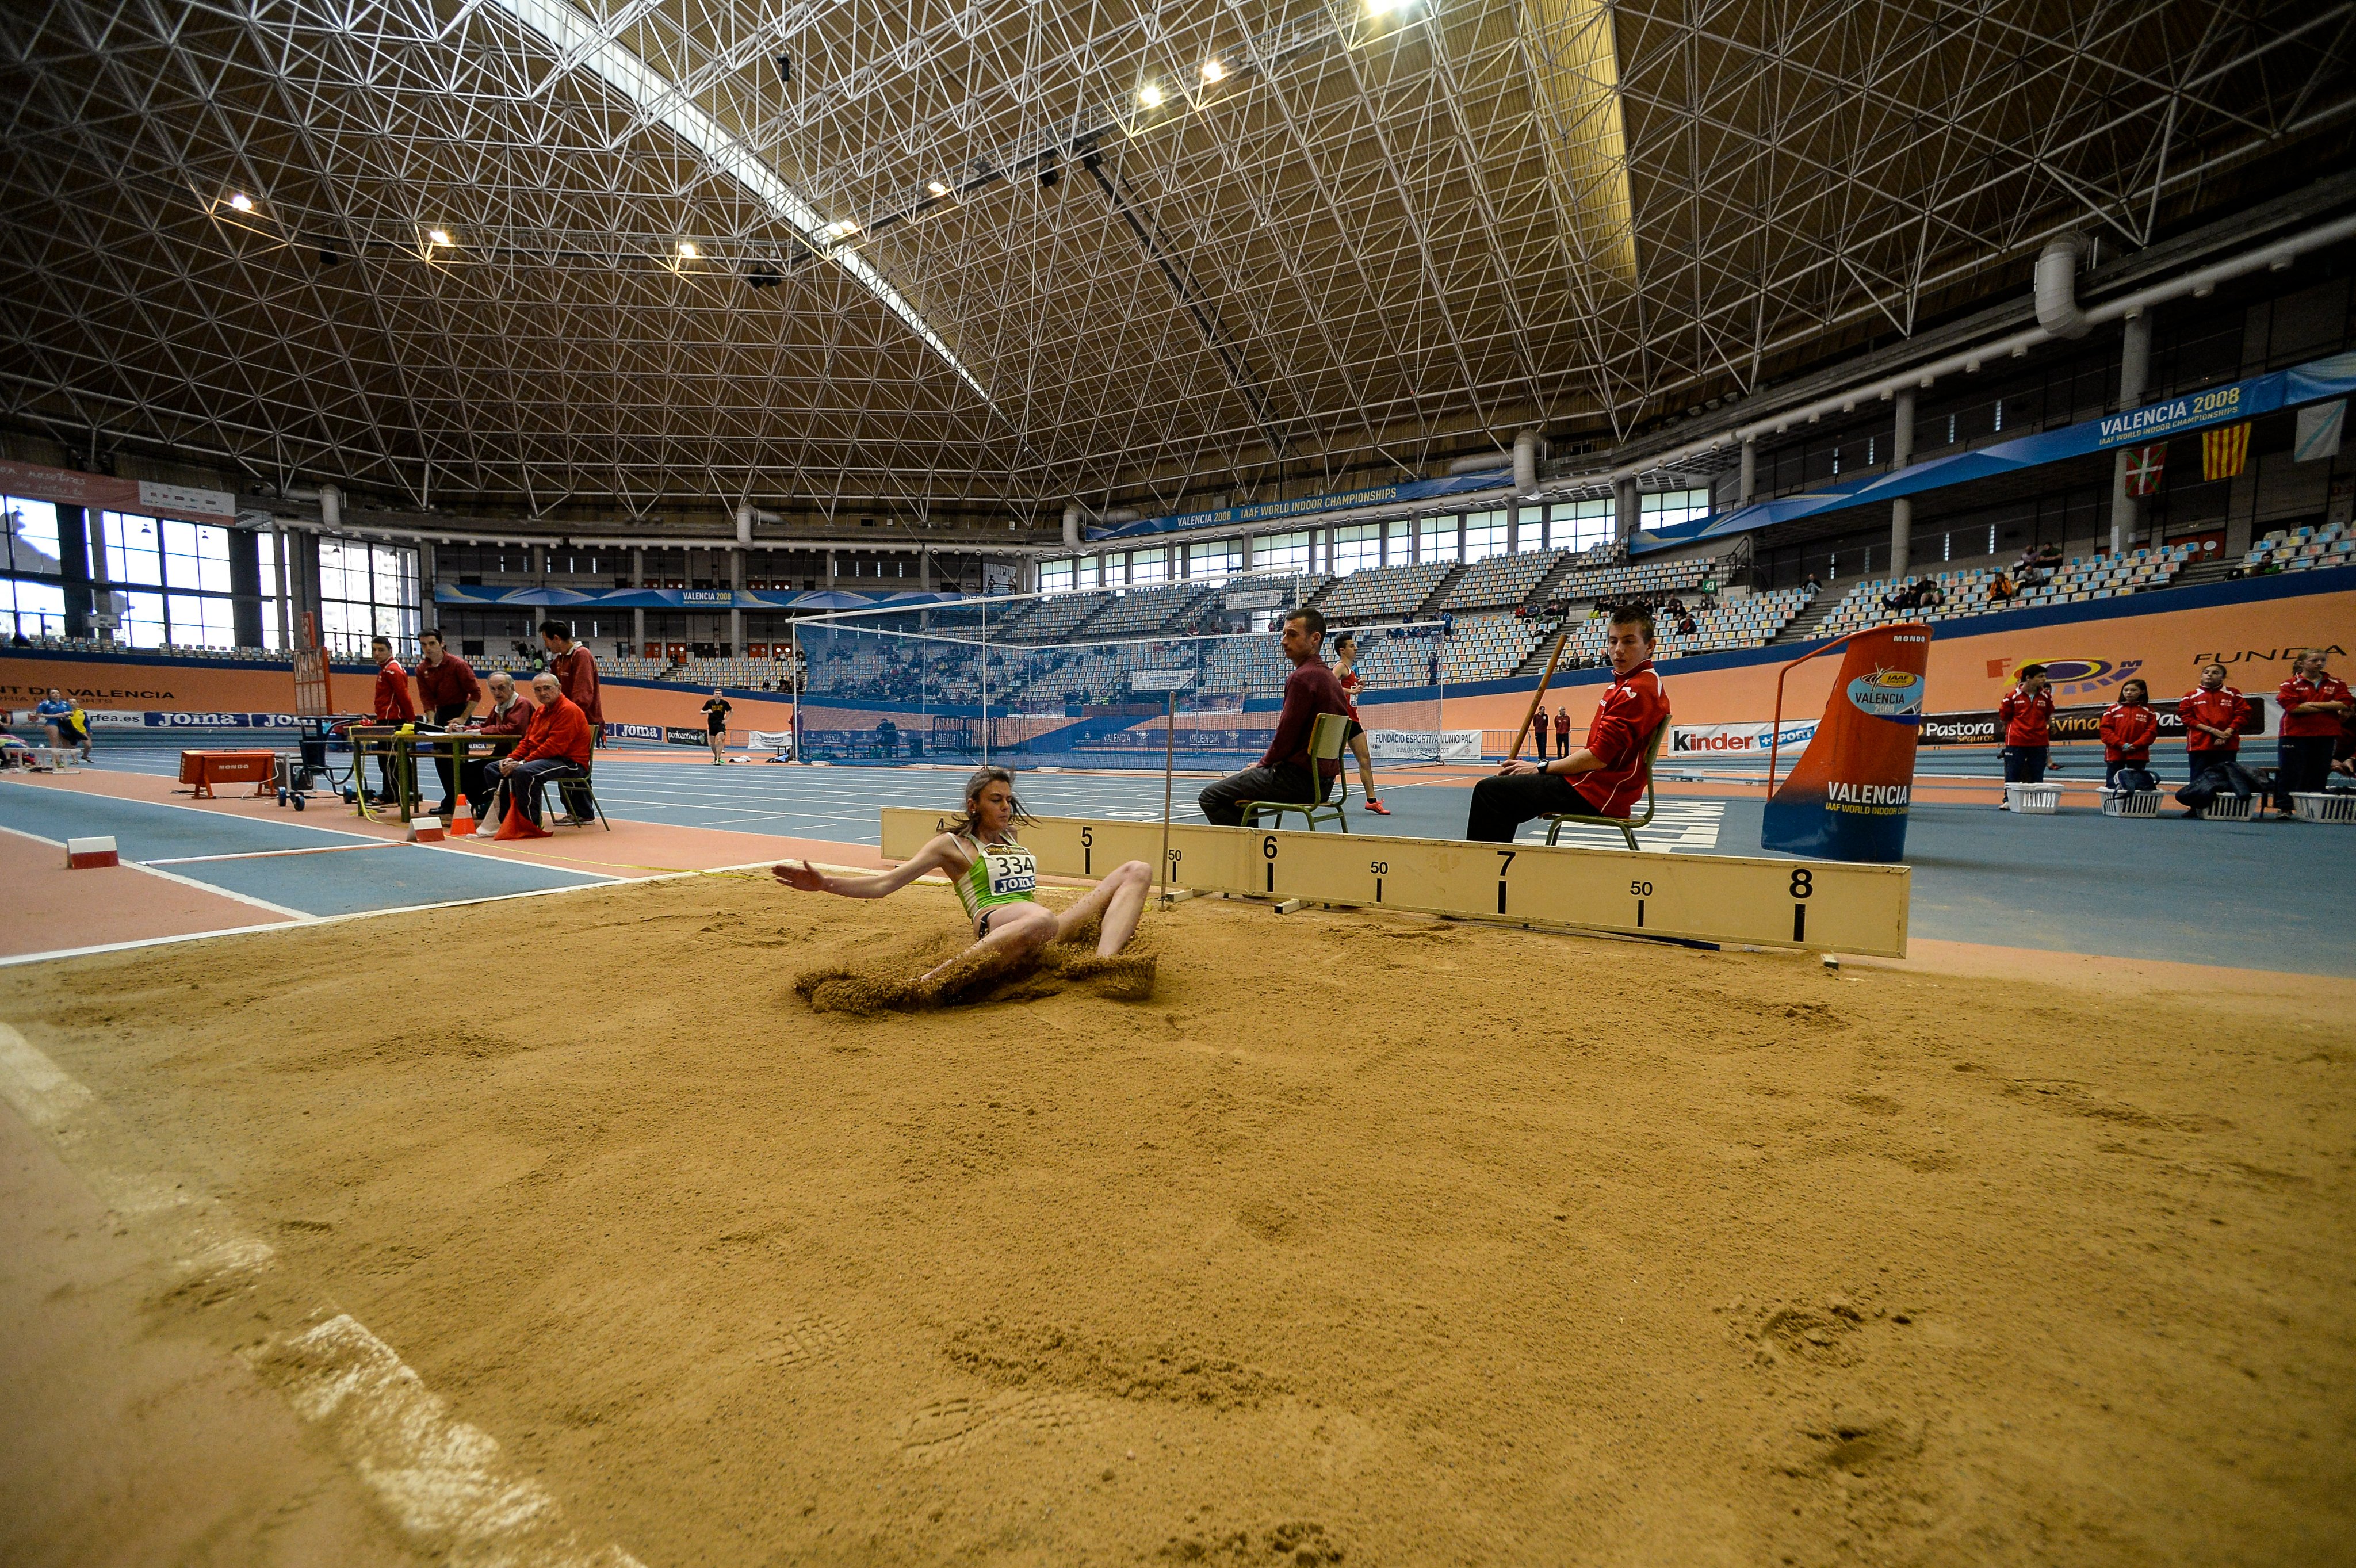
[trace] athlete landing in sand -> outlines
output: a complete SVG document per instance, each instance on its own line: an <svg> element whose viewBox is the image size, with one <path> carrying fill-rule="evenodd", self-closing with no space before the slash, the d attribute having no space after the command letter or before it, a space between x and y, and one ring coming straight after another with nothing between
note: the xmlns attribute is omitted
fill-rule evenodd
<svg viewBox="0 0 2356 1568"><path fill-rule="evenodd" d="M975 929L976 944L922 977L925 983L974 961L1010 962L1030 958L1094 918L1102 918L1097 954L1106 959L1119 954L1136 930L1151 882L1151 869L1144 861L1128 861L1059 915L1035 901L1036 861L1015 839L1015 825L1026 818L1014 795L1012 775L1002 768L988 767L974 771L967 783L964 811L909 859L890 872L866 876L832 876L808 864L781 863L772 868L776 880L797 889L868 899L885 897L931 870L947 872Z"/></svg>

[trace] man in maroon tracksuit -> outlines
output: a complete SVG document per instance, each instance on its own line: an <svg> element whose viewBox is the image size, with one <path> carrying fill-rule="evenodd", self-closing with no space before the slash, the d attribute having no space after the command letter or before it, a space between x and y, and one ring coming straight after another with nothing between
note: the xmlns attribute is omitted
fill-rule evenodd
<svg viewBox="0 0 2356 1568"><path fill-rule="evenodd" d="M421 658L412 673L423 708L429 711L434 724L447 728L469 714L482 694L482 686L466 659L448 653L441 632L428 629L420 635ZM434 763L441 786L441 800L432 811L434 815L447 817L453 813L456 774L448 754L437 753Z"/></svg>
<svg viewBox="0 0 2356 1568"><path fill-rule="evenodd" d="M1241 803L1246 800L1322 801L1341 770L1340 761L1320 761L1312 771L1308 748L1315 719L1323 714L1347 715L1348 703L1334 674L1320 656L1325 635L1324 617L1315 609L1302 608L1290 611L1284 622L1280 646L1296 668L1286 682L1280 714L1269 746L1257 766L1213 783L1202 790L1197 800L1206 820L1217 825L1242 825Z"/></svg>

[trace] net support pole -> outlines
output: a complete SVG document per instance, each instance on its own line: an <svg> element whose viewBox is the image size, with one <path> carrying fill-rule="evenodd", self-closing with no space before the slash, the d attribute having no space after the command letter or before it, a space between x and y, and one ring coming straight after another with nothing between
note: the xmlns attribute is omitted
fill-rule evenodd
<svg viewBox="0 0 2356 1568"><path fill-rule="evenodd" d="M1170 903L1169 869L1169 847L1173 790L1174 763L1174 726L1176 693L1174 690L1167 693L1167 719L1165 728L1165 791L1160 872L1162 907L1166 909Z"/></svg>

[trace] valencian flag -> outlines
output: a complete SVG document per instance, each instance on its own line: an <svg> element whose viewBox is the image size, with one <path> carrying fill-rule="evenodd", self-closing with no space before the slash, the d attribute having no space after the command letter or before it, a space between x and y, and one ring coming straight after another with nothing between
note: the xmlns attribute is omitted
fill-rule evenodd
<svg viewBox="0 0 2356 1568"><path fill-rule="evenodd" d="M2125 475L2125 494L2137 498L2150 496L2158 491L2163 479L2167 450L2166 444L2156 444L2132 449L2127 453Z"/></svg>
<svg viewBox="0 0 2356 1568"><path fill-rule="evenodd" d="M2203 478L2209 482L2238 477L2244 470L2247 455L2251 425L2247 421L2228 426L2206 431L2201 434Z"/></svg>

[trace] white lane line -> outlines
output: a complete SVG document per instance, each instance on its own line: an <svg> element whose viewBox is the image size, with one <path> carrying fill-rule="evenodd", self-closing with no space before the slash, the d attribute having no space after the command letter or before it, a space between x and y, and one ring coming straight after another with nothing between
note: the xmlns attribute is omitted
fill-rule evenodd
<svg viewBox="0 0 2356 1568"><path fill-rule="evenodd" d="M325 1430L399 1528L419 1546L446 1562L491 1568L644 1568L617 1544L594 1547L565 1521L559 1500L535 1480L511 1473L491 1434L452 1416L448 1405L390 1348L348 1314L337 1313L299 1332L280 1334L239 1352L302 1418ZM117 1141L100 1122L112 1120L91 1094L10 1026L0 1023L0 1091L27 1122L45 1132L104 1203L127 1217L149 1222L181 1273L193 1281L248 1283L278 1262L273 1248L244 1230L222 1205L182 1177L90 1163L94 1147Z"/></svg>
<svg viewBox="0 0 2356 1568"><path fill-rule="evenodd" d="M120 861L123 867L286 917L295 923L313 923L321 918L308 912L272 903L210 884L159 869L155 865L133 860ZM0 832L62 850L64 843L15 828L0 825ZM0 965L23 961L0 958Z"/></svg>
<svg viewBox="0 0 2356 1568"><path fill-rule="evenodd" d="M374 843L204 855L152 859L136 863L148 867L236 860L244 860L407 847L404 843L391 841Z"/></svg>

